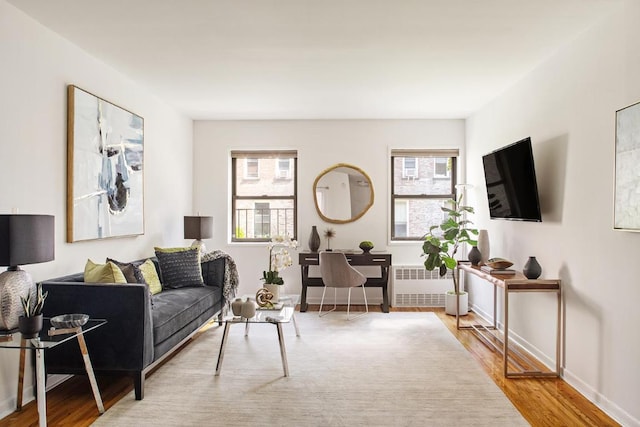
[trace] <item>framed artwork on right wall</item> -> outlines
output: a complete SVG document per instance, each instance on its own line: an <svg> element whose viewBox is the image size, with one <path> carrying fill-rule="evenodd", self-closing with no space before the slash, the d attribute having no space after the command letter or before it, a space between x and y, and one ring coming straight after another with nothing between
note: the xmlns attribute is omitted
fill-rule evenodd
<svg viewBox="0 0 640 427"><path fill-rule="evenodd" d="M640 101L622 109L616 111L615 160L614 203L614 229L640 232Z"/></svg>

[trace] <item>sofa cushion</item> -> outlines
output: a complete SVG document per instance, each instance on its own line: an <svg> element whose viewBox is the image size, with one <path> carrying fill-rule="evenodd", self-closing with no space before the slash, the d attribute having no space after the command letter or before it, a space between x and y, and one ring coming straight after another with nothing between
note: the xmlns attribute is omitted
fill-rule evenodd
<svg viewBox="0 0 640 427"><path fill-rule="evenodd" d="M90 283L128 283L123 273L119 267L111 261L104 264L96 264L88 258L84 272L84 281Z"/></svg>
<svg viewBox="0 0 640 427"><path fill-rule="evenodd" d="M162 282L163 288L171 288L175 289L185 287L200 286L204 286L204 284L200 262L200 252L199 248L185 247L187 248L162 248L156 247L155 252L158 259L162 278Z"/></svg>
<svg viewBox="0 0 640 427"><path fill-rule="evenodd" d="M177 289L166 289L160 294L153 296L152 322L153 324L153 341L155 346L171 337L191 322L199 317L203 313L220 303L221 297L220 292L211 287L201 286L203 287L192 287Z"/></svg>
<svg viewBox="0 0 640 427"><path fill-rule="evenodd" d="M150 291L152 295L156 295L162 291L162 286L154 263L151 259L147 259L146 261L139 266L139 270L145 283L149 286Z"/></svg>
<svg viewBox="0 0 640 427"><path fill-rule="evenodd" d="M150 259L133 261L134 262L121 262L107 257L108 262L112 262L118 266L122 271L126 278L128 283L137 283L146 284L149 288L150 293L153 295L162 291L162 288L154 262Z"/></svg>

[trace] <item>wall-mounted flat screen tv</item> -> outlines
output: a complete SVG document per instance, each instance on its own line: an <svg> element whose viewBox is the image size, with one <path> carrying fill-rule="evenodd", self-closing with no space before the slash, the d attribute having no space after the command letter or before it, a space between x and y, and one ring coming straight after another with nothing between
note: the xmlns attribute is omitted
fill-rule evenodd
<svg viewBox="0 0 640 427"><path fill-rule="evenodd" d="M517 142L494 151L482 157L484 169L485 180L491 219L500 219L541 222L541 216L532 148L531 139L528 137Z"/></svg>

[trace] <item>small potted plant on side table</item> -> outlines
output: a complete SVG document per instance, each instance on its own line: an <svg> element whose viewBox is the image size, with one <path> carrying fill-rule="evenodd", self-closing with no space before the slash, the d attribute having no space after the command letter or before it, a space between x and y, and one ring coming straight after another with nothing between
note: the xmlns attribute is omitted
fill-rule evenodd
<svg viewBox="0 0 640 427"><path fill-rule="evenodd" d="M34 293L30 292L26 297L20 297L25 314L19 317L19 323L18 327L24 339L36 338L41 330L43 325L43 317L42 312L48 292L43 293L42 284L36 284L36 292Z"/></svg>
<svg viewBox="0 0 640 427"><path fill-rule="evenodd" d="M448 215L440 225L432 226L425 237L422 255L428 257L424 263L426 269L430 271L439 268L439 277L444 277L448 269L452 270L454 290L446 294L446 314L456 315L459 300L459 315L466 315L468 311L468 293L460 291L459 280L458 262L455 257L460 245L464 243L474 246L478 243L473 237L478 235L478 230L467 226L473 223L465 218L465 213L474 213L473 207L462 205L462 196L457 200L448 200L449 207L444 207L440 209Z"/></svg>

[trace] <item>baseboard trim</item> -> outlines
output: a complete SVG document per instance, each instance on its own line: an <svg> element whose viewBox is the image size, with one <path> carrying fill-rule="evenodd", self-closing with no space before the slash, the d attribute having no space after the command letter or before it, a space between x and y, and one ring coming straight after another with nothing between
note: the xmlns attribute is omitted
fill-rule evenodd
<svg viewBox="0 0 640 427"><path fill-rule="evenodd" d="M635 427L640 427L640 421L615 404L571 372L562 366L560 368L561 378L587 399L612 418L617 422L624 426ZM534 356L545 365L551 369L555 369L555 364L554 360L524 339L510 330L509 335L515 343ZM492 322L492 316L474 305L470 305L473 312L487 322ZM504 329L504 325L498 321L498 327Z"/></svg>

